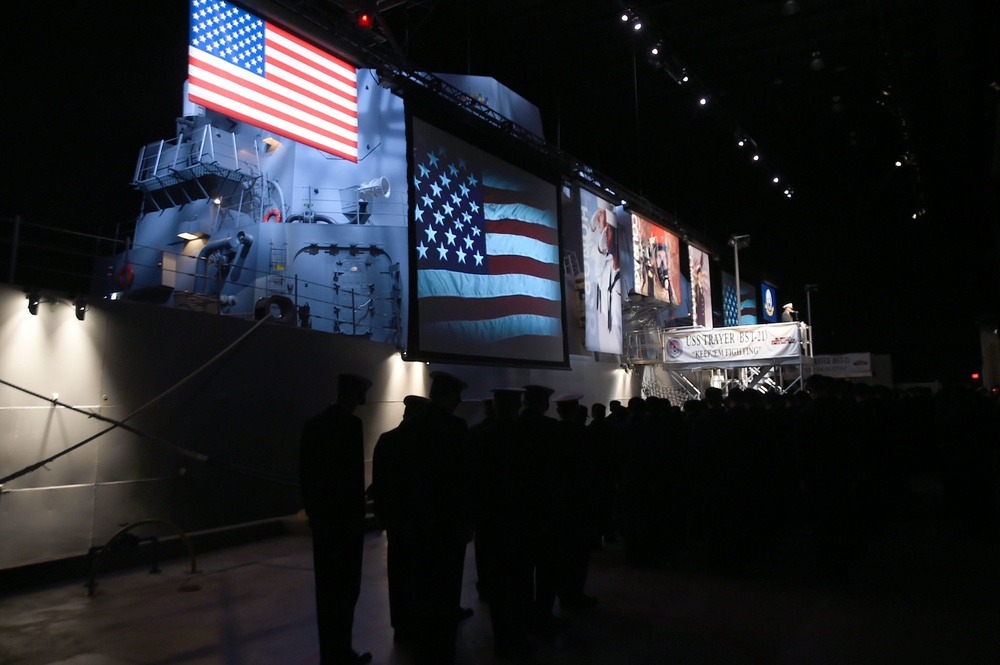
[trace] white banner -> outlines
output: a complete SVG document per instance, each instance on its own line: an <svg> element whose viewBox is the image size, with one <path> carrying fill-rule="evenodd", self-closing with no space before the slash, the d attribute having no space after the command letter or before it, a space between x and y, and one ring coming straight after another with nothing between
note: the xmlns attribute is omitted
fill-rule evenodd
<svg viewBox="0 0 1000 665"><path fill-rule="evenodd" d="M819 374L839 378L857 378L873 376L871 353L850 353L835 355L818 355L814 357L814 363L812 369L806 374Z"/></svg>
<svg viewBox="0 0 1000 665"><path fill-rule="evenodd" d="M747 366L770 363L782 359L799 359L802 354L802 322L663 332L663 362L668 366L707 367L724 367Z"/></svg>

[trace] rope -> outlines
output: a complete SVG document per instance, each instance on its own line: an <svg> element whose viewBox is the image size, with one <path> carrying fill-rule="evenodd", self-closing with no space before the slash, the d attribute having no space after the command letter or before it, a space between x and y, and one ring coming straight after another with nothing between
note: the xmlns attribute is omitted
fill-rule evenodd
<svg viewBox="0 0 1000 665"><path fill-rule="evenodd" d="M0 383L12 387L59 406L64 406L75 411L112 424L110 426L66 449L49 457L21 469L0 479L0 486L35 471L60 458L82 447L88 443L119 427L165 444L185 455L207 463L208 457L176 446L145 434L138 430L125 426L126 422L175 391L227 354L249 336L256 331L258 327L271 318L270 312L268 313L250 329L200 367L165 391L137 409L119 421L94 414L93 412L62 404L55 400L25 389L0 379Z"/></svg>

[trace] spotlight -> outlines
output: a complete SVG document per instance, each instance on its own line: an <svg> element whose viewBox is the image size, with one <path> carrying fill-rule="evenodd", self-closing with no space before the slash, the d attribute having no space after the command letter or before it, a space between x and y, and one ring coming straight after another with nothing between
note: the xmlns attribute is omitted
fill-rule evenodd
<svg viewBox="0 0 1000 665"><path fill-rule="evenodd" d="M690 80L686 68L674 59L667 58L663 65L665 72L679 85L683 85Z"/></svg>
<svg viewBox="0 0 1000 665"><path fill-rule="evenodd" d="M84 322L87 306L86 298L83 296L78 296L74 301L75 313L77 319Z"/></svg>
<svg viewBox="0 0 1000 665"><path fill-rule="evenodd" d="M775 176L771 179L774 184L778 184L780 182L780 178L779 176Z"/></svg>
<svg viewBox="0 0 1000 665"><path fill-rule="evenodd" d="M660 55L662 49L662 45L661 43L657 43L652 47L650 51L651 55L656 56Z"/></svg>
<svg viewBox="0 0 1000 665"><path fill-rule="evenodd" d="M759 154L755 154L752 156L752 160L755 162L759 161L760 159L760 158Z"/></svg>
<svg viewBox="0 0 1000 665"><path fill-rule="evenodd" d="M895 166L897 167L901 167L902 165L902 161L898 160L895 161Z"/></svg>
<svg viewBox="0 0 1000 665"><path fill-rule="evenodd" d="M706 96L702 96L699 100L699 105L704 106L706 106L708 102L708 98Z"/></svg>
<svg viewBox="0 0 1000 665"><path fill-rule="evenodd" d="M621 14L620 18L623 23L630 23L633 30L639 32L642 28L642 23L636 13L632 8L628 8Z"/></svg>
<svg viewBox="0 0 1000 665"><path fill-rule="evenodd" d="M28 302L28 308L29 312L33 315L37 315L40 301L40 293L36 290L31 290L27 296Z"/></svg>

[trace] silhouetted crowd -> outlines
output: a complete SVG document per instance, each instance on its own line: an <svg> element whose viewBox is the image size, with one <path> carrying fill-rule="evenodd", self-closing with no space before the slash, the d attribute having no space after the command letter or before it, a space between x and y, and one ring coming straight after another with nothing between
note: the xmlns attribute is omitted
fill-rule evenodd
<svg viewBox="0 0 1000 665"><path fill-rule="evenodd" d="M435 372L429 397L407 396L403 422L380 437L374 451L372 484L367 490L386 535L390 616L396 641L412 651L416 663L453 663L457 625L472 612L459 605L466 546L475 539L477 590L489 607L496 654L516 660L528 658L538 642L563 629L564 614L588 608L598 601L584 593L591 552L619 538L630 565L656 566L694 543L711 563L725 570L739 570L789 533L811 533L818 564L833 573L847 565L856 547L884 531L893 513L912 499L911 484L915 478L934 478L943 488L949 521L958 537L994 536L998 527L998 470L1000 466L1000 404L995 393L961 387L900 392L816 375L795 394L710 389L681 408L655 396L584 407L579 393L552 397L553 390L540 386L494 390L482 421L470 427L454 413L466 384L451 375ZM338 647L341 657L322 661L361 663L370 655L352 652L349 640ZM360 564L349 569L360 581ZM553 402L557 418L546 415Z"/></svg>
<svg viewBox="0 0 1000 665"><path fill-rule="evenodd" d="M998 464L1000 460L1000 408L995 394L961 387L945 388L935 394L921 388L903 392L814 375L804 391L792 394L732 390L724 398L721 390L709 389L703 400L686 402L683 411L659 399L633 400L617 418L617 524L631 562L645 566L667 558L680 547L697 542L705 558L720 569L738 571L790 534L808 534L818 573L835 575L847 568L860 544L883 534L892 516L908 509L914 479L928 479L943 486L947 516L956 536L996 535L998 526Z"/></svg>

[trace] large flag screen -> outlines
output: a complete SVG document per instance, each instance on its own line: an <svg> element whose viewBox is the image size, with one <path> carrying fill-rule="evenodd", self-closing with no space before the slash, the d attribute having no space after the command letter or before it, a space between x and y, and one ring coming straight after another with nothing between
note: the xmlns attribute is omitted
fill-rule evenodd
<svg viewBox="0 0 1000 665"><path fill-rule="evenodd" d="M558 220L558 200L556 186L511 165L416 118L411 118L410 169L411 241L412 301L408 356L450 358L479 362L506 361L522 364L568 364L564 335L562 282Z"/></svg>
<svg viewBox="0 0 1000 665"><path fill-rule="evenodd" d="M692 316L694 325L713 329L712 294L710 269L711 263L709 254L692 245L689 245L689 258L692 305Z"/></svg>
<svg viewBox="0 0 1000 665"><path fill-rule="evenodd" d="M265 20L230 4L213 0L192 0L189 45L189 96L191 101L236 119L355 162L358 157L357 75L355 68Z"/></svg>
<svg viewBox="0 0 1000 665"><path fill-rule="evenodd" d="M677 306L683 305L683 291L681 283L680 256L680 242L676 235L667 231L662 227L636 214L632 214L632 222L634 294L650 297Z"/></svg>
<svg viewBox="0 0 1000 665"><path fill-rule="evenodd" d="M735 277L731 273L723 272L723 289L725 326L754 325L758 324L757 311L756 282L741 281L739 288L742 293L737 297Z"/></svg>
<svg viewBox="0 0 1000 665"><path fill-rule="evenodd" d="M622 354L622 292L617 239L617 221L613 204L585 190L580 190L580 210L582 227L585 306L585 347L591 351L616 354Z"/></svg>

